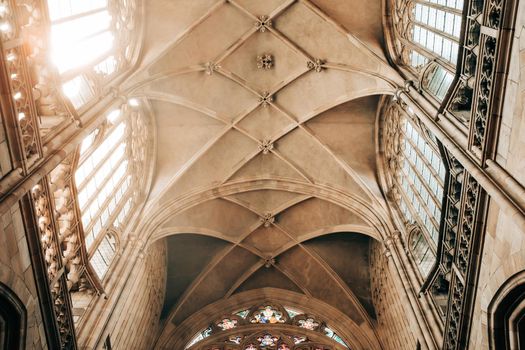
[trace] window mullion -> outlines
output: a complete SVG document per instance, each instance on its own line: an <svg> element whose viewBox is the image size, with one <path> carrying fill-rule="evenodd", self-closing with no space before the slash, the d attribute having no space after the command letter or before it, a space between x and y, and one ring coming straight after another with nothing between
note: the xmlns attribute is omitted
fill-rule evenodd
<svg viewBox="0 0 525 350"><path fill-rule="evenodd" d="M95 217L99 220L103 211L107 209L109 203L113 198L122 185L127 179L128 174L124 174L124 175L117 185L116 185L108 198L104 202L103 204L98 210ZM109 216L108 221L100 230L99 234L95 237L93 242L92 242L89 254L89 258L91 258L99 244L104 235L100 233L104 233L112 223L111 219L114 217L116 211ZM92 220L90 223L86 232L90 232L93 227L96 220ZM128 193L131 189L131 187L126 190L126 191L118 204L119 204L125 196L126 198Z"/></svg>
<svg viewBox="0 0 525 350"><path fill-rule="evenodd" d="M429 31L431 31L436 35L440 35L438 36L444 37L458 44L459 44L459 38L456 37L448 33L442 31L425 23L415 20L411 22Z"/></svg>
<svg viewBox="0 0 525 350"><path fill-rule="evenodd" d="M436 221L434 217L434 213L430 213L429 209L426 202L425 202L421 196L421 194L417 190L414 183L410 177L409 174L402 170L403 174L408 177L407 181L415 195L417 195L418 198L420 203L424 208L425 211L431 220L434 227L439 229L439 222ZM408 160L407 162L408 164L416 175L422 184L423 185L423 181L412 165ZM429 193L429 198L430 196L433 200L433 196ZM429 191L427 187L426 186L425 187L427 190L428 193ZM435 203L434 199L433 202Z"/></svg>
<svg viewBox="0 0 525 350"><path fill-rule="evenodd" d="M402 44L412 50L417 52L422 55L426 57L429 61L434 60L439 64L444 67L451 71L455 71L455 65L441 56L429 50L425 47L420 44L413 41L409 39L402 37L398 37L398 40L402 41Z"/></svg>
<svg viewBox="0 0 525 350"><path fill-rule="evenodd" d="M413 0L415 4L416 3L420 4L424 6L430 7L450 13L459 15L461 16L463 11L455 8L449 7L445 5L441 5L436 3L432 3L427 1L417 0Z"/></svg>
<svg viewBox="0 0 525 350"><path fill-rule="evenodd" d="M117 141L115 145L98 163L85 177L81 185L77 185L77 188L79 192L84 189L88 182L87 179L97 173L98 171L107 160L108 159L112 156L113 152L121 145L125 135L122 135ZM107 138L100 143L102 144L96 145L98 149Z"/></svg>
<svg viewBox="0 0 525 350"><path fill-rule="evenodd" d="M402 38L400 38L405 46L410 46L412 49L417 51L430 60L428 61L435 60L439 64L445 67L451 71L455 71L456 64L454 64L443 57L439 55L420 44L410 39Z"/></svg>
<svg viewBox="0 0 525 350"><path fill-rule="evenodd" d="M98 192L96 192L92 195L91 195L81 209L83 211L87 209L93 202L97 197L98 196ZM97 191L99 191L106 186L107 183L113 174L110 172L103 180L104 185L99 188L97 186ZM117 160L117 165L113 168L118 169L126 158L126 154L123 154L122 157ZM106 162L102 162L103 165Z"/></svg>
<svg viewBox="0 0 525 350"><path fill-rule="evenodd" d="M433 176L438 182L438 183L442 189L444 187L444 183L440 176L435 170L430 162L427 161L427 157L423 154L422 154L417 145L415 145L413 141L403 132L402 133L403 135L405 140L410 143L410 144L415 151L424 162ZM409 163L411 164L410 160Z"/></svg>
<svg viewBox="0 0 525 350"><path fill-rule="evenodd" d="M94 9L88 11L65 17L60 18L51 22L52 25L61 24L66 22L73 21L80 18L94 14L107 10L107 7L102 7Z"/></svg>
<svg viewBox="0 0 525 350"><path fill-rule="evenodd" d="M82 66L72 69L66 71L61 74L61 80L63 81L67 81L81 74L83 74L87 71L94 68L97 65L112 55L115 55L116 51L116 49L114 48L104 53L105 54Z"/></svg>
<svg viewBox="0 0 525 350"><path fill-rule="evenodd" d="M432 195L433 191L430 189L426 183L426 181L415 167L415 166L411 161L407 159L408 164L412 170L416 175L429 194L429 196L437 207L439 208L441 206L441 202L437 201L439 200L433 196ZM432 213L431 218L434 214Z"/></svg>
<svg viewBox="0 0 525 350"><path fill-rule="evenodd" d="M402 186L397 179L394 179L396 186L400 189L399 191L400 195L405 199L405 203L412 214L412 216L417 222L422 229L424 238L435 255L437 250L436 244L427 231L428 231L418 212L417 212L412 203L411 199L409 199ZM417 191L415 191L410 182L409 184L411 187L413 193L416 195Z"/></svg>

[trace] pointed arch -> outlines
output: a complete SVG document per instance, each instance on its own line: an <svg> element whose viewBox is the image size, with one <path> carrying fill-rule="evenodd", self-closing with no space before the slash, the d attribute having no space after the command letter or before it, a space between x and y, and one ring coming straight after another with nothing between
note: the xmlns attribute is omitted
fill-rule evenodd
<svg viewBox="0 0 525 350"><path fill-rule="evenodd" d="M20 350L25 349L26 327L26 310L24 305L15 293L4 284L0 282L0 349Z"/></svg>
<svg viewBox="0 0 525 350"><path fill-rule="evenodd" d="M507 279L496 293L489 305L488 312L488 328L489 344L491 349L511 349L515 350L520 349L525 349L525 271L522 271Z"/></svg>

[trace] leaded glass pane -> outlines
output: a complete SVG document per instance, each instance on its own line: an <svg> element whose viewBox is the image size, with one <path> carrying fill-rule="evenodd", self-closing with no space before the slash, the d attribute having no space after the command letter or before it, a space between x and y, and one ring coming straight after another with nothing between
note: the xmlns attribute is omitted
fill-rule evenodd
<svg viewBox="0 0 525 350"><path fill-rule="evenodd" d="M434 262L441 219L441 208L446 171L438 146L436 138L420 123L413 111L405 109L394 103L387 112L386 117L397 121L400 127L395 127L393 123L387 123L388 127L392 126L397 136L392 140L386 140L387 144L391 142L398 146L390 151L390 145L387 157L394 157L397 161L398 166L388 167L391 171L390 177L396 190L395 195L400 213L410 232L418 237L411 237L411 248L412 254L423 275L427 274Z"/></svg>

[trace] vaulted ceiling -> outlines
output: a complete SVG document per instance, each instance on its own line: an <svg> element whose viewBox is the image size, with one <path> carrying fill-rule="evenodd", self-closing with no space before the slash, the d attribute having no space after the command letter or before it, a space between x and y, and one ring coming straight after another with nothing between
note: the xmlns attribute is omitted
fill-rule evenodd
<svg viewBox="0 0 525 350"><path fill-rule="evenodd" d="M156 121L156 166L154 179L139 231L145 233L145 242L166 239L169 254L167 290L163 314L165 326L159 347L169 347L178 327L207 305L258 289L280 289L336 307L370 339L374 338L373 324L374 312L370 299L368 256L370 240L380 240L388 225L388 215L377 179L377 113L381 94L391 94L402 81L386 60L383 51L381 3L377 1L343 0L146 0L146 24L143 59L136 74L124 84L125 94L144 99Z"/></svg>

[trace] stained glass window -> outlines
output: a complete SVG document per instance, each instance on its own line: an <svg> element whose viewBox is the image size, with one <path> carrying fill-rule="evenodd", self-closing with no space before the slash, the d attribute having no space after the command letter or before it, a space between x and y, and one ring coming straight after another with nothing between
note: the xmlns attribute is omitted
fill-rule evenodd
<svg viewBox="0 0 525 350"><path fill-rule="evenodd" d="M324 328L325 335L334 340L347 348L348 348L348 345L343 341L341 337L336 334L331 328L327 327Z"/></svg>
<svg viewBox="0 0 525 350"><path fill-rule="evenodd" d="M307 341L307 337L303 336L295 336L293 337L294 341L295 344L299 344Z"/></svg>
<svg viewBox="0 0 525 350"><path fill-rule="evenodd" d="M316 316L305 315L302 311L296 309L274 304L264 304L252 308L234 312L230 316L222 317L207 328L195 334L185 348L214 350L227 349L251 350L249 349L262 350L270 349L281 350L288 350L295 349L300 343L301 349L312 346L316 349L332 348L321 346L315 338L304 336L305 332L314 332L323 338L327 337L348 348L345 342L332 328L327 327L325 323ZM289 332L292 328L296 326L296 332ZM273 328L267 328L270 324ZM223 333L223 338L219 337ZM214 336L206 341L210 336Z"/></svg>
<svg viewBox="0 0 525 350"><path fill-rule="evenodd" d="M304 328L310 330L315 330L319 325L318 321L317 323L313 318L307 318L303 320L299 320L298 323L301 328Z"/></svg>
<svg viewBox="0 0 525 350"><path fill-rule="evenodd" d="M242 310L236 313L236 315L237 315L244 319L246 318L250 311L249 309L247 310Z"/></svg>
<svg viewBox="0 0 525 350"><path fill-rule="evenodd" d="M290 318L291 319L298 315L304 314L303 313L303 312L299 310L288 307L285 307L285 309L288 314Z"/></svg>
<svg viewBox="0 0 525 350"><path fill-rule="evenodd" d="M228 318L224 318L226 319L222 319L217 325L221 330L228 330L237 327L237 320Z"/></svg>
<svg viewBox="0 0 525 350"><path fill-rule="evenodd" d="M208 337L212 334L212 329L213 328L209 327L200 332L190 341L186 347L187 348L191 347L192 346L198 342Z"/></svg>
<svg viewBox="0 0 525 350"><path fill-rule="evenodd" d="M228 338L228 342L236 344L240 344L243 339L243 337L241 336L233 335L235 336L231 336Z"/></svg>
<svg viewBox="0 0 525 350"><path fill-rule="evenodd" d="M260 341L259 342L259 345L262 347L274 346L277 345L277 340L278 342L279 338L270 334L266 334L256 340Z"/></svg>
<svg viewBox="0 0 525 350"><path fill-rule="evenodd" d="M264 324L269 323L271 324L276 323L284 323L285 321L284 316L283 318L283 313L275 309L271 306L265 306L264 308L259 310L255 312L250 321L253 323L260 323Z"/></svg>

